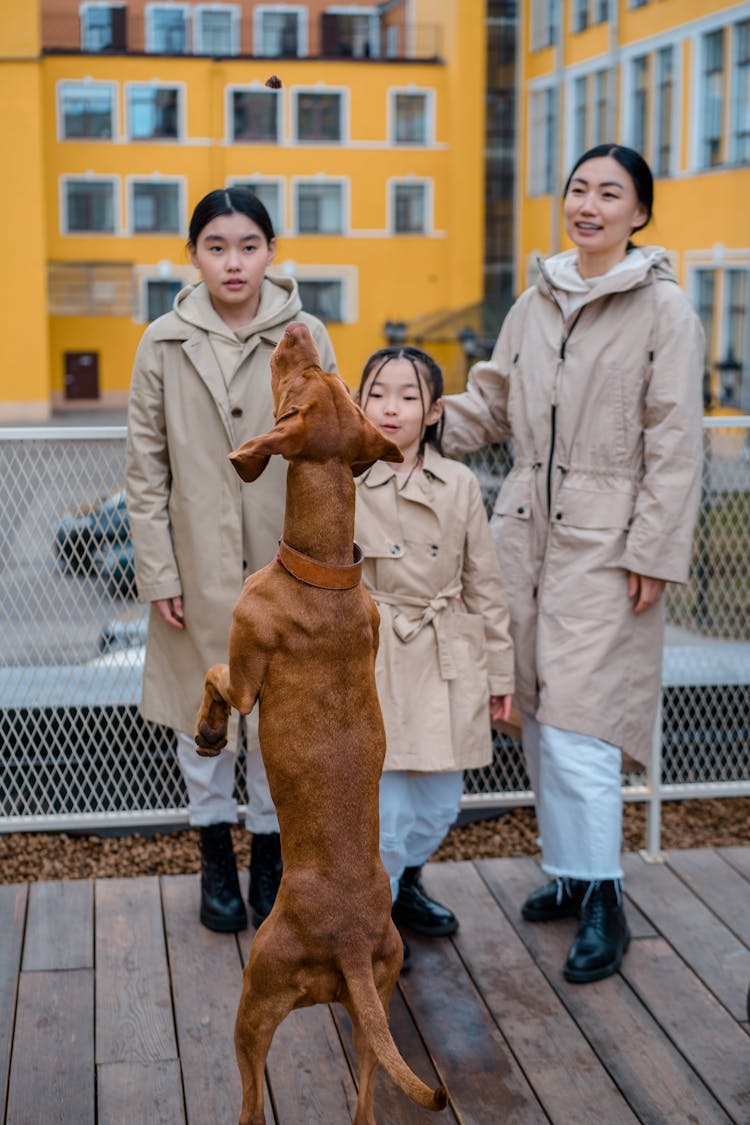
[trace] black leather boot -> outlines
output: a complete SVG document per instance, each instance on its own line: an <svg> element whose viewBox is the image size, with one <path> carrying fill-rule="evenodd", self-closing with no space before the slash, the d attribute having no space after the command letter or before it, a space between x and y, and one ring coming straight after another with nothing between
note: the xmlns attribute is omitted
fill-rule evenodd
<svg viewBox="0 0 750 1125"><path fill-rule="evenodd" d="M236 932L247 928L247 912L241 895L229 823L220 823L200 828L201 862L201 896L200 921L209 929L220 932Z"/></svg>
<svg viewBox="0 0 750 1125"><path fill-rule="evenodd" d="M449 909L428 896L421 885L421 867L405 868L400 880L398 895L393 905L392 916L398 926L405 925L418 933L430 936L445 936L455 933L458 928L458 919Z"/></svg>
<svg viewBox="0 0 750 1125"><path fill-rule="evenodd" d="M249 902L252 912L253 924L257 929L270 913L275 901L282 875L282 864L279 832L259 834L254 833L251 840Z"/></svg>
<svg viewBox="0 0 750 1125"><path fill-rule="evenodd" d="M551 921L578 915L583 897L588 887L588 882L566 878L557 878L530 894L523 905L521 912L524 919L533 922Z"/></svg>
<svg viewBox="0 0 750 1125"><path fill-rule="evenodd" d="M616 972L619 968L630 941L630 934L624 912L619 884L613 880L591 882L581 903L581 919L578 931L570 950L563 971L565 978L573 983L586 983L602 979Z"/></svg>

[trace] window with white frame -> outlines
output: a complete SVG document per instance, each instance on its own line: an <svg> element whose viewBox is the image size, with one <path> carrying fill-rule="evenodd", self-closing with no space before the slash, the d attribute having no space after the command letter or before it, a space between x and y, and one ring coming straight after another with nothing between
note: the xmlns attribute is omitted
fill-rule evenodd
<svg viewBox="0 0 750 1125"><path fill-rule="evenodd" d="M203 6L196 6L194 10L194 50L197 55L205 55L217 58L233 56L239 54L240 9L238 5L229 5L212 4Z"/></svg>
<svg viewBox="0 0 750 1125"><path fill-rule="evenodd" d="M316 181L299 181L295 186L295 212L297 232L301 234L342 234L344 229L344 187L343 182L314 180Z"/></svg>
<svg viewBox="0 0 750 1125"><path fill-rule="evenodd" d="M568 162L576 159L585 151L593 146L613 139L614 115L614 75L612 70L608 68L575 77L572 83L571 97L572 107L568 153Z"/></svg>
<svg viewBox="0 0 750 1125"><path fill-rule="evenodd" d="M696 309L703 325L706 342L706 371L710 373L713 398L722 404L750 412L750 375L747 368L750 363L750 263L744 261L737 264L713 263L694 269L692 290Z"/></svg>
<svg viewBox="0 0 750 1125"><path fill-rule="evenodd" d="M307 312L317 317L325 323L339 323L344 321L344 284L342 279L323 278L319 279L307 277L297 279L299 293L303 308Z"/></svg>
<svg viewBox="0 0 750 1125"><path fill-rule="evenodd" d="M573 9L573 31L578 32L584 30L588 27L598 23L606 22L609 17L609 0L574 0Z"/></svg>
<svg viewBox="0 0 750 1125"><path fill-rule="evenodd" d="M554 45L558 42L559 38L561 11L561 0L532 0L531 7L531 50L537 50Z"/></svg>
<svg viewBox="0 0 750 1125"><path fill-rule="evenodd" d="M180 181L130 180L130 201L131 229L133 233L180 233L183 227L181 211L181 190Z"/></svg>
<svg viewBox="0 0 750 1125"><path fill-rule="evenodd" d="M702 109L699 161L701 167L712 167L722 163L724 156L723 148L724 88L724 28L703 35L701 42L702 50L702 62L700 78L700 97Z"/></svg>
<svg viewBox="0 0 750 1125"><path fill-rule="evenodd" d="M114 179L95 178L78 179L71 177L64 180L62 185L63 203L62 227L65 233L83 233L114 234L116 229L116 183Z"/></svg>
<svg viewBox="0 0 750 1125"><path fill-rule="evenodd" d="M429 229L428 205L429 201L428 184L423 181L395 181L391 183L392 197L392 229L395 234L427 234Z"/></svg>
<svg viewBox="0 0 750 1125"><path fill-rule="evenodd" d="M724 335L726 355L722 357L739 364L735 385L725 384L724 395L726 404L736 406L747 406L746 395L743 394L742 376L747 374L747 365L750 358L750 267L727 268L725 275L725 318Z"/></svg>
<svg viewBox="0 0 750 1125"><path fill-rule="evenodd" d="M631 121L630 144L637 151L642 154L647 155L649 108L649 55L644 55L631 60Z"/></svg>
<svg viewBox="0 0 750 1125"><path fill-rule="evenodd" d="M111 140L114 135L115 88L113 84L101 82L85 82L81 83L62 81L57 84L59 135L63 140L86 139Z"/></svg>
<svg viewBox="0 0 750 1125"><path fill-rule="evenodd" d="M330 57L340 57L359 58L378 57L380 53L380 20L375 6L370 11L364 8L359 11L334 7L328 7L321 17L322 53Z"/></svg>
<svg viewBox="0 0 750 1125"><path fill-rule="evenodd" d="M657 51L655 57L655 100L654 133L652 157L653 170L657 176L668 176L672 172L673 162L674 138L673 120L675 107L675 93L674 89L675 77L674 47L670 45Z"/></svg>
<svg viewBox="0 0 750 1125"><path fill-rule="evenodd" d="M179 55L188 53L188 30L190 10L187 5L172 4L168 5L146 4L145 11L145 48L148 53Z"/></svg>
<svg viewBox="0 0 750 1125"><path fill-rule="evenodd" d="M144 283L144 300L146 320L152 321L172 310L176 295L181 291L185 284L184 279L165 278L145 278Z"/></svg>
<svg viewBox="0 0 750 1125"><path fill-rule="evenodd" d="M295 139L300 142L338 143L344 140L343 129L343 95L339 92L324 92L302 90L294 93L294 125Z"/></svg>
<svg viewBox="0 0 750 1125"><path fill-rule="evenodd" d="M694 293L694 302L696 310L703 327L705 342L705 350L704 365L706 369L710 370L714 348L713 342L714 334L715 278L714 269L699 268L694 271L695 284Z"/></svg>
<svg viewBox="0 0 750 1125"><path fill-rule="evenodd" d="M128 86L128 117L129 135L131 140L173 140L180 138L180 100L181 92L179 87L139 84L134 83Z"/></svg>
<svg viewBox="0 0 750 1125"><path fill-rule="evenodd" d="M246 187L254 193L266 209L269 216L276 235L284 232L283 184L281 180L253 178L234 178L230 181L232 186L241 186Z"/></svg>
<svg viewBox="0 0 750 1125"><path fill-rule="evenodd" d="M593 132L591 136L591 144L595 145L611 141L614 137L615 105L615 77L614 70L610 68L595 71L594 80L593 101L594 105L593 122Z"/></svg>
<svg viewBox="0 0 750 1125"><path fill-rule="evenodd" d="M254 52L255 56L276 57L301 57L307 54L306 34L307 22L307 8L300 6L278 6L273 8L257 6L254 11Z"/></svg>
<svg viewBox="0 0 750 1125"><path fill-rule="evenodd" d="M392 120L393 134L392 139L394 143L408 145L424 145L428 143L428 95L423 92L413 92L397 91L392 93Z"/></svg>
<svg viewBox="0 0 750 1125"><path fill-rule="evenodd" d="M231 140L235 142L277 143L280 138L280 91L263 88L255 89L235 89L230 91L230 122L229 135Z"/></svg>
<svg viewBox="0 0 750 1125"><path fill-rule="evenodd" d="M81 33L81 50L87 52L125 51L126 47L126 4L94 3L82 3L80 9Z"/></svg>
<svg viewBox="0 0 750 1125"><path fill-rule="evenodd" d="M731 147L730 159L733 163L742 164L750 163L750 20L745 20L734 25L733 34L734 42Z"/></svg>
<svg viewBox="0 0 750 1125"><path fill-rule="evenodd" d="M555 192L558 187L558 138L559 104L558 88L554 85L540 90L532 91L530 97L530 133L528 138L529 168L529 191L531 195L541 195Z"/></svg>

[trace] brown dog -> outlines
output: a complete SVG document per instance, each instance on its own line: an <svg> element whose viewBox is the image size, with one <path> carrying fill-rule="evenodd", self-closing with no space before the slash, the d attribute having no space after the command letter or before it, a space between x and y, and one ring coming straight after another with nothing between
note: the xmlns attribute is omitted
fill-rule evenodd
<svg viewBox="0 0 750 1125"><path fill-rule="evenodd" d="M270 361L276 423L271 432L248 441L229 457L244 481L256 480L274 453L289 460L284 533L277 560L248 579L235 609L229 642L230 663L209 669L195 738L204 753L216 753L225 743L230 707L247 715L258 699L261 749L281 828L283 875L274 909L258 930L245 971L234 1038L244 1091L240 1125L264 1125L263 1070L275 1028L293 1008L338 1000L350 1013L359 1068L359 1091L354 1125L374 1125L374 1073L379 1062L411 1099L430 1109L443 1109L447 1099L442 1086L433 1091L412 1072L399 1053L387 1025L388 1004L402 964L402 941L391 919L391 886L379 856L378 786L385 752L385 735L373 674L379 622L376 606L360 582L361 558L353 542L355 495L353 477L379 459L402 461L400 450L375 429L351 399L342 379L321 370L313 340L304 324L290 324Z"/></svg>

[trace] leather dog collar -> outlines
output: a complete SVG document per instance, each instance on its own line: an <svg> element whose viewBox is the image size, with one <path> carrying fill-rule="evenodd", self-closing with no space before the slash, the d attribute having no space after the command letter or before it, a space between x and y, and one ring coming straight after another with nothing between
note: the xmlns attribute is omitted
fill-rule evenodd
<svg viewBox="0 0 750 1125"><path fill-rule="evenodd" d="M318 561L292 548L282 539L275 559L294 577L304 583L318 588L332 590L342 590L354 588L360 582L364 556L362 549L355 541L353 546L354 562L348 565L340 566Z"/></svg>

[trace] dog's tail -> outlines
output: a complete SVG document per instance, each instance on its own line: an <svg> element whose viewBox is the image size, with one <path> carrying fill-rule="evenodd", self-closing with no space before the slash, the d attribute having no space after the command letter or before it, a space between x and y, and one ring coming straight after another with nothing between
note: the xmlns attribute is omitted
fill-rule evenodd
<svg viewBox="0 0 750 1125"><path fill-rule="evenodd" d="M354 1012L367 1039L375 1053L380 1064L395 1082L414 1102L427 1109L437 1111L445 1108L447 1104L447 1092L442 1085L433 1090L414 1073L402 1057L393 1039L388 1025L388 1021L375 985L371 970L349 969L341 966Z"/></svg>

